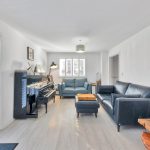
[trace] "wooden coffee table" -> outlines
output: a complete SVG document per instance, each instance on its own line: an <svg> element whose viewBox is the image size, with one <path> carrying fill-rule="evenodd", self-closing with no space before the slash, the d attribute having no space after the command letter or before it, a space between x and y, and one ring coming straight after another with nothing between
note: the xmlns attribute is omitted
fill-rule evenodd
<svg viewBox="0 0 150 150"><path fill-rule="evenodd" d="M96 96L93 94L77 94L78 101L96 101Z"/></svg>
<svg viewBox="0 0 150 150"><path fill-rule="evenodd" d="M150 150L150 133L148 132L146 132L144 131L141 136L141 138L143 142L143 143L148 150ZM142 127L143 125L145 129L149 131L150 131L150 119L138 119L138 123L142 125Z"/></svg>

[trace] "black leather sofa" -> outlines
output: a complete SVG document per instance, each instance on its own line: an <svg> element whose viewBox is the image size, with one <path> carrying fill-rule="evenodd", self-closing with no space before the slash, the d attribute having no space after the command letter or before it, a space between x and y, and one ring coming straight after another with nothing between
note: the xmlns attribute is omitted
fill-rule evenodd
<svg viewBox="0 0 150 150"><path fill-rule="evenodd" d="M140 118L146 118L150 117L150 87L143 86L135 84L122 82L121 81L117 81L115 85L109 85L97 86L97 98L100 102L104 108L117 124L117 129L119 133L120 129L120 125L127 125L136 124L139 117Z"/></svg>

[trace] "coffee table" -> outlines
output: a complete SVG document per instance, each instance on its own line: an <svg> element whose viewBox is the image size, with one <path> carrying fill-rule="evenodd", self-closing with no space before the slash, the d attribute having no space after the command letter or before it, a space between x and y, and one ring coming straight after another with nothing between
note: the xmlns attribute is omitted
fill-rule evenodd
<svg viewBox="0 0 150 150"><path fill-rule="evenodd" d="M145 129L149 131L144 131L141 136L141 138L143 142L144 146L145 144L146 149L150 149L150 132L149 134L150 128L150 118L140 118L139 120L138 118L138 123L142 125L142 127L143 125Z"/></svg>
<svg viewBox="0 0 150 150"><path fill-rule="evenodd" d="M75 105L77 114L77 118L78 118L80 113L94 113L96 118L97 116L99 106L100 107L99 103L96 98L97 97L93 94L77 94L75 97Z"/></svg>

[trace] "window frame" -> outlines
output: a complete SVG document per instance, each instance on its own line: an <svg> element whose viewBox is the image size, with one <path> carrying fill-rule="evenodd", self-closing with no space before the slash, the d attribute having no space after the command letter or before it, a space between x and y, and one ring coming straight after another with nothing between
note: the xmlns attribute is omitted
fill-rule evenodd
<svg viewBox="0 0 150 150"><path fill-rule="evenodd" d="M63 59L65 60L65 75L60 75L60 66L59 69L59 77L67 77L65 78L69 77L67 78L71 77L85 77L86 75L86 59L84 58L60 58L59 61L59 67L60 65L60 60ZM67 74L66 76L66 66L67 68L66 64L66 60L72 60L72 68L71 66L72 70L72 75L68 76ZM74 75L74 69L73 60L78 60L78 75ZM84 60L84 75L82 76L80 74L80 60Z"/></svg>

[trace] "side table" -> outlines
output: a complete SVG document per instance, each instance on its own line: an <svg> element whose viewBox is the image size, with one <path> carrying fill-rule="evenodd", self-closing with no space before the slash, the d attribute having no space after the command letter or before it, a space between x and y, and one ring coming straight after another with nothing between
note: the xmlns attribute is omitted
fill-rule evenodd
<svg viewBox="0 0 150 150"><path fill-rule="evenodd" d="M146 149L150 150L150 133L148 132L143 132L141 136L141 137L143 143L146 148ZM150 131L150 119L138 119L138 123L142 125L142 127L143 125L145 129L149 131Z"/></svg>
<svg viewBox="0 0 150 150"><path fill-rule="evenodd" d="M97 84L95 83L91 83L92 89L92 94L96 94L96 88ZM93 90L93 88L94 88L94 89Z"/></svg>

